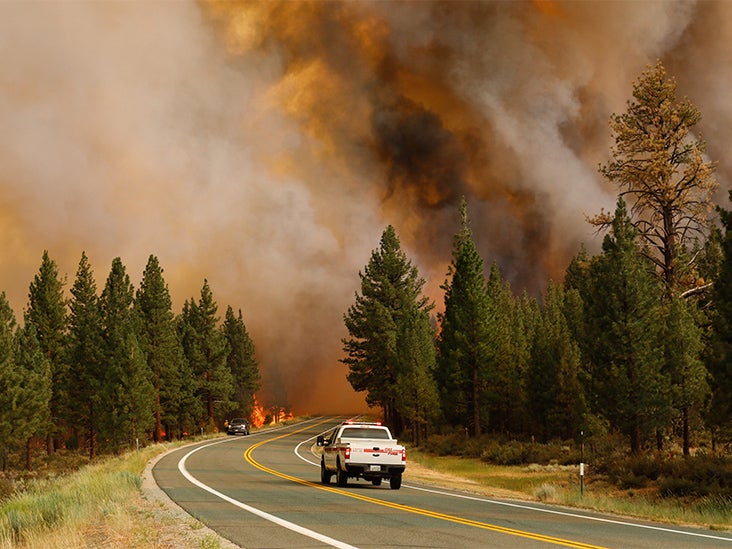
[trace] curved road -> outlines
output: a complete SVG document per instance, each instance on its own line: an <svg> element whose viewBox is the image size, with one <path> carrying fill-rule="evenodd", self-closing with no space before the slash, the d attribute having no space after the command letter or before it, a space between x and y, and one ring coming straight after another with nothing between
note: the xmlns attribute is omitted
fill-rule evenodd
<svg viewBox="0 0 732 549"><path fill-rule="evenodd" d="M407 476L401 490L390 490L387 484L377 487L363 481L350 480L346 489L319 483L319 463L310 450L316 436L340 422L340 418L317 418L289 426L258 431L247 437L230 438L196 444L173 451L159 460L153 469L154 480L178 505L224 537L244 548L379 547L439 547L443 548L496 547L527 548L553 545L581 548L607 547L628 548L679 548L732 547L732 534L642 522L533 503L491 499L409 483Z"/></svg>

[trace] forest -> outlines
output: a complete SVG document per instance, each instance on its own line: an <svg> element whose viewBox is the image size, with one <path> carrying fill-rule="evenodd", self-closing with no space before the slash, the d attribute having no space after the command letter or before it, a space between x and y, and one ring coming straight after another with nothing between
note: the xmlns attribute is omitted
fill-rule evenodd
<svg viewBox="0 0 732 549"><path fill-rule="evenodd" d="M342 341L349 381L356 391L363 391L369 404L383 409L385 419L401 436L419 444L451 434L469 442L488 435L506 441L571 441L578 445L620 439L629 456L651 452L687 456L697 453L728 452L732 434L732 215L713 199L719 187L715 179L715 163L704 157L705 144L693 131L702 114L689 100L676 98L676 84L660 63L647 69L633 85L633 95L626 112L611 116L610 125L614 140L609 162L598 169L610 187L618 190L615 212L603 211L587 220L603 237L601 252L591 256L583 246L569 263L562 281L550 281L540 298L514 291L495 262L487 268L476 248L476 239L491 237L472 233L465 199L458 210L461 228L454 236L452 258L444 284L444 311L434 315L435 304L421 294L425 282L401 247L395 228L388 225L360 276L361 288L344 317L349 336Z"/></svg>
<svg viewBox="0 0 732 549"><path fill-rule="evenodd" d="M173 314L170 293L157 257L150 255L139 287L135 291L121 259L114 259L103 289L98 293L92 268L86 254L82 254L68 300L64 296L64 282L46 250L39 271L29 286L29 297L22 324L18 323L4 293L0 293L0 462L4 471L9 466L32 468L33 450L44 445L49 456L61 448L85 452L91 460L100 453L118 453L150 443L216 429L231 415L249 415L261 379L253 345L240 312L228 306L222 323L209 283L205 280L198 300L187 299L180 314Z"/></svg>

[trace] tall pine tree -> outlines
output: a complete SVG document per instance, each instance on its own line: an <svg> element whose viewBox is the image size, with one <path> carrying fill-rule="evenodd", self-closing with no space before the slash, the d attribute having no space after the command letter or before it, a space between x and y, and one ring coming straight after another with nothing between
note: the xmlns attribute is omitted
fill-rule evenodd
<svg viewBox="0 0 732 549"><path fill-rule="evenodd" d="M721 244L722 248L722 255L718 276L715 282L713 292L714 311L712 318L713 331L707 355L707 361L711 377L712 400L708 417L714 433L714 444L720 433L728 440L732 439L732 211L717 208L724 228ZM728 195L732 201L732 190Z"/></svg>
<svg viewBox="0 0 732 549"><path fill-rule="evenodd" d="M476 249L468 223L466 202L463 198L460 208L462 230L454 237L453 258L448 273L449 280L442 287L445 291L445 311L440 315L441 327L437 378L440 385L442 407L448 422L454 425L466 425L471 436L481 436L483 424L489 419L484 417L488 399L488 392L495 379L494 321L495 317L488 295L482 260Z"/></svg>
<svg viewBox="0 0 732 549"><path fill-rule="evenodd" d="M435 335L428 312L413 305L410 312L405 315L400 327L398 351L397 351L399 367L397 372L395 388L397 392L396 406L398 414L403 418L405 428L409 430L412 440L418 445L426 438L429 425L433 424L439 416L439 397L434 377L436 361Z"/></svg>
<svg viewBox="0 0 732 549"><path fill-rule="evenodd" d="M637 232L628 215L624 200L620 197L612 224L612 232L604 238L602 254L593 261L587 295L583 296L586 306L588 324L587 340L593 343L587 347L588 359L591 363L590 374L595 392L594 406L596 414L609 420L610 424L629 437L631 452L639 453L646 438L655 434L666 425L670 394L669 380L663 373L662 317L661 290L652 274L652 265L641 254L636 242Z"/></svg>
<svg viewBox="0 0 732 549"><path fill-rule="evenodd" d="M415 310L428 312L433 306L421 293L425 282L402 250L395 230L390 224L382 234L379 248L373 251L364 272L359 272L361 283L361 293L356 292L356 300L344 316L344 321L350 337L343 340L343 349L347 356L341 360L349 369L347 379L355 390L366 392L366 402L371 406L378 406L383 409L385 421L391 426L398 437L404 428L404 421L399 408L399 390L397 384L404 358L399 356L400 339L406 332L404 326Z"/></svg>
<svg viewBox="0 0 732 549"><path fill-rule="evenodd" d="M14 426L20 436L25 437L26 461L27 470L32 470L32 455L31 451L33 438L47 436L50 419L50 401L52 393L50 364L43 352L36 336L35 327L32 323L26 322L24 326L17 331L16 360L16 365L20 378L15 389L19 391L16 411L17 415Z"/></svg>
<svg viewBox="0 0 732 549"><path fill-rule="evenodd" d="M184 397L191 391L192 377L186 375L187 370L176 328L175 317L172 311L172 300L157 257L150 255L143 274L140 286L136 292L135 309L139 324L139 342L146 358L153 388L153 415L155 422L153 434L154 441L158 442L163 433L167 439L172 438L175 428L179 431L194 427L191 422L181 417L185 410L190 412L197 403Z"/></svg>
<svg viewBox="0 0 732 549"><path fill-rule="evenodd" d="M134 300L134 290L120 258L115 258L100 299L101 321L103 333L106 369L102 393L105 401L104 433L113 451L118 454L123 448L133 446L139 438L145 439L145 433L153 429L154 391L148 365L139 343L133 306Z"/></svg>
<svg viewBox="0 0 732 549"><path fill-rule="evenodd" d="M226 416L235 405L232 399L234 392L234 380L231 372L228 368L226 361L229 350L228 344L223 332L219 329L217 312L218 308L207 280L204 281L199 300L197 304L191 298L178 321L182 335L183 350L197 380L198 394L205 414L203 420L209 429L214 429L217 424L222 424Z"/></svg>
<svg viewBox="0 0 732 549"><path fill-rule="evenodd" d="M542 310L540 323L534 339L531 364L528 371L529 407L533 413L534 420L545 440L555 437L566 439L573 438L578 434L583 423L585 411L585 396L579 379L580 367L580 355L579 346L572 336L566 317L567 296L562 285L551 283Z"/></svg>
<svg viewBox="0 0 732 549"><path fill-rule="evenodd" d="M261 385L261 378L255 354L255 347L244 323L241 310L238 311L238 316L234 314L232 307L228 305L224 322L221 329L228 344L229 351L226 362L234 380L235 391L234 400L236 407L232 412L236 415L248 417L253 410L254 402L254 395Z"/></svg>
<svg viewBox="0 0 732 549"><path fill-rule="evenodd" d="M68 366L69 378L67 393L70 420L74 429L80 431L91 460L97 455L98 433L102 410L102 392L106 366L103 347L101 327L101 318L93 273L86 254L82 252L75 280L71 290L72 298L69 303L69 333L66 358Z"/></svg>
<svg viewBox="0 0 732 549"><path fill-rule="evenodd" d="M65 393L68 386L68 370L64 355L67 335L67 319L66 302L63 295L64 282L60 279L56 263L50 257L48 251L44 251L40 268L29 288L29 300L26 312L26 321L33 324L42 351L50 364L52 380L52 393L50 402L51 424L47 438L47 450L50 455L59 445L65 417L69 412L69 401Z"/></svg>

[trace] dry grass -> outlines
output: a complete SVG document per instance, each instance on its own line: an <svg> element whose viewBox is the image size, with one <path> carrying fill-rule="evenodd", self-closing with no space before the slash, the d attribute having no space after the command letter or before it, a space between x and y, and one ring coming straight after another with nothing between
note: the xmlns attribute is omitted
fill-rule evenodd
<svg viewBox="0 0 732 549"><path fill-rule="evenodd" d="M594 510L622 516L645 519L674 524L681 524L723 531L732 530L732 511L727 501L711 501L706 505L691 505L689 501L671 498L660 498L657 488L635 489L620 489L600 477L594 479L590 470L586 471L584 495L580 493L579 468L575 466L540 466L535 464L526 466L500 466L488 464L480 460L450 456L432 456L410 448L408 465L405 480L433 484L441 487L461 490L490 497L538 501Z"/></svg>
<svg viewBox="0 0 732 549"><path fill-rule="evenodd" d="M147 464L166 451L181 444L160 444L116 458L109 458L53 480L35 482L25 490L0 504L0 548L59 549L104 547L111 549L214 549L230 546L196 520L159 499L152 496L152 492L143 486L143 475Z"/></svg>

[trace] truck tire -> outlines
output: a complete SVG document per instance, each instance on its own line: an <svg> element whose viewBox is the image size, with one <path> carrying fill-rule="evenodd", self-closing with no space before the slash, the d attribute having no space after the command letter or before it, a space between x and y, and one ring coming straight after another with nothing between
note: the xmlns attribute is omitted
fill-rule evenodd
<svg viewBox="0 0 732 549"><path fill-rule="evenodd" d="M382 482L382 478L378 477L375 477L371 479L371 481L373 486L380 486Z"/></svg>
<svg viewBox="0 0 732 549"><path fill-rule="evenodd" d="M325 484L329 484L331 480L332 474L326 468L322 459L321 461L321 483Z"/></svg>
<svg viewBox="0 0 732 549"><path fill-rule="evenodd" d="M401 474L397 474L390 477L390 488L394 490L398 490L401 486L402 476Z"/></svg>
<svg viewBox="0 0 732 549"><path fill-rule="evenodd" d="M342 470L340 463L341 462L337 462L336 473L336 482L338 487L343 487L347 486L348 477L346 472Z"/></svg>

